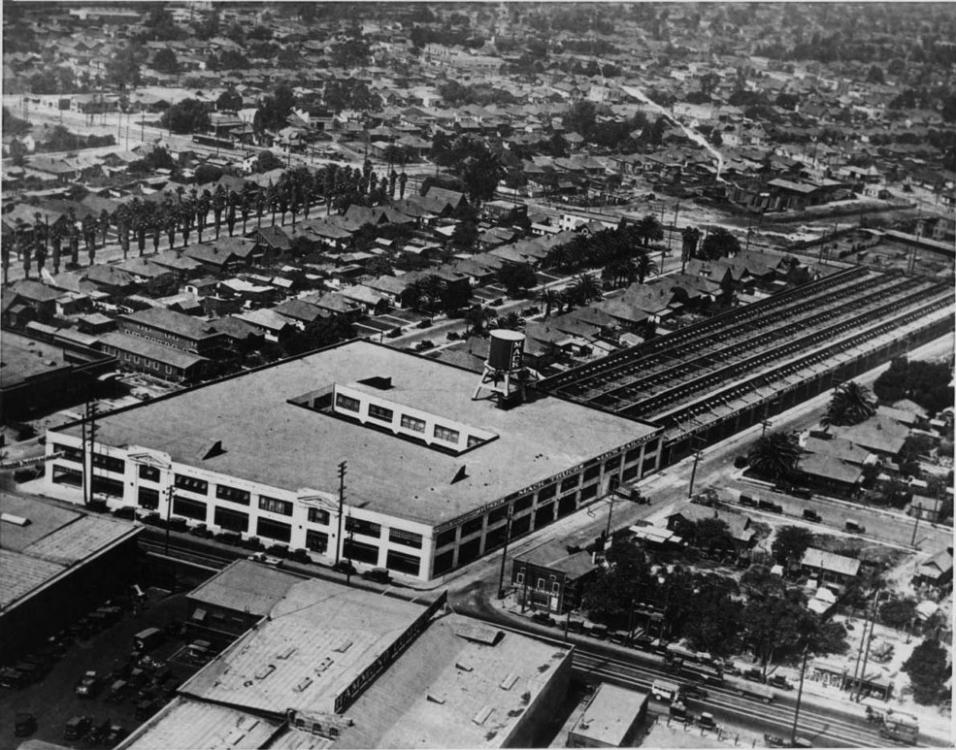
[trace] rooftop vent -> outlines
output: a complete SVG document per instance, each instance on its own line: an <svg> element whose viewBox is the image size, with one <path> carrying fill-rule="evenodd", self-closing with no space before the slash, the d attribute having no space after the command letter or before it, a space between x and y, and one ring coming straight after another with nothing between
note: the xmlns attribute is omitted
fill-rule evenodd
<svg viewBox="0 0 956 750"><path fill-rule="evenodd" d="M0 519L4 522L13 524L22 527L30 525L31 523L30 519L17 515L4 512L0 514Z"/></svg>
<svg viewBox="0 0 956 750"><path fill-rule="evenodd" d="M474 716L472 720L476 725L481 726L490 716L493 711L493 707L486 705Z"/></svg>
<svg viewBox="0 0 956 750"><path fill-rule="evenodd" d="M199 453L201 460L207 460L223 454L226 452L222 445L221 440L215 440L205 444L203 448Z"/></svg>
<svg viewBox="0 0 956 750"><path fill-rule="evenodd" d="M392 389L392 381L391 377L377 376L373 376L359 381L359 383L381 390L388 390Z"/></svg>

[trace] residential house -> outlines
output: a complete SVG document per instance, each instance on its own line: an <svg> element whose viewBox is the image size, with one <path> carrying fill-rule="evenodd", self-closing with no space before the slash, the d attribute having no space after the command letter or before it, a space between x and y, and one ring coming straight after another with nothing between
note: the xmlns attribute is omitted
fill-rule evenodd
<svg viewBox="0 0 956 750"><path fill-rule="evenodd" d="M915 582L936 586L945 586L951 584L953 576L953 547L949 546L932 555L920 564L915 578Z"/></svg>
<svg viewBox="0 0 956 750"><path fill-rule="evenodd" d="M801 571L813 578L817 579L819 583L829 582L841 585L845 585L857 577L860 569L860 560L811 547L804 551L800 564Z"/></svg>
<svg viewBox="0 0 956 750"><path fill-rule="evenodd" d="M251 326L258 332L264 336L265 340L282 344L294 333L297 327L290 319L269 308L261 308L252 310L235 313L232 317L244 322Z"/></svg>

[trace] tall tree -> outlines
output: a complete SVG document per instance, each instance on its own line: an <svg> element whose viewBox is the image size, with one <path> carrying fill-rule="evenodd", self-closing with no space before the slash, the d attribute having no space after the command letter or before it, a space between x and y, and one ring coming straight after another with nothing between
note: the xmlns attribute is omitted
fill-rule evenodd
<svg viewBox="0 0 956 750"><path fill-rule="evenodd" d="M774 538L771 548L774 557L779 563L784 564L798 562L802 559L803 554L813 541L813 533L805 527L789 525L778 529Z"/></svg>
<svg viewBox="0 0 956 750"><path fill-rule="evenodd" d="M876 413L876 402L869 389L853 381L849 381L840 385L835 389L828 406L827 411L821 422L825 424L840 425L853 425L864 421Z"/></svg>
<svg viewBox="0 0 956 750"><path fill-rule="evenodd" d="M920 704L933 704L948 695L945 685L952 675L951 661L946 650L935 640L928 638L915 648L907 661L903 664L903 671L909 676L914 698Z"/></svg>
<svg viewBox="0 0 956 750"><path fill-rule="evenodd" d="M794 470L802 452L796 436L790 433L770 432L757 439L751 447L748 453L748 461L751 467L759 474L769 479L776 480L788 477Z"/></svg>
<svg viewBox="0 0 956 750"><path fill-rule="evenodd" d="M740 242L736 237L723 227L715 227L707 236L701 245L699 252L699 257L706 260L716 260L722 257L727 257L735 255L740 251Z"/></svg>

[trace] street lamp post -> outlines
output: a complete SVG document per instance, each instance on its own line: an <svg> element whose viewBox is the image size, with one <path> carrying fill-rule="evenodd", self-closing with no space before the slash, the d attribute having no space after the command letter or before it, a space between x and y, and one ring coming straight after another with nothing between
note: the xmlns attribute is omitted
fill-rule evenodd
<svg viewBox="0 0 956 750"><path fill-rule="evenodd" d="M340 551L342 547L342 528L345 484L345 478L347 467L347 461L343 460L338 465L339 487L339 497L335 559L335 565L338 566L340 559Z"/></svg>

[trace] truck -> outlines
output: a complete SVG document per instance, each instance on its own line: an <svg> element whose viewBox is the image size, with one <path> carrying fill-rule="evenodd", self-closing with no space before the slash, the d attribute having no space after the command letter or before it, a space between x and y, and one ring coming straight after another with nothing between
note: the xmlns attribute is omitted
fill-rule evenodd
<svg viewBox="0 0 956 750"><path fill-rule="evenodd" d="M775 699L776 695L775 691L766 685L746 680L736 679L729 686L739 695L746 696L760 700L766 703L770 703Z"/></svg>
<svg viewBox="0 0 956 750"><path fill-rule="evenodd" d="M680 687L678 683L657 679L652 682L651 689L651 693L654 698L663 702L670 702L679 699L680 693Z"/></svg>
<svg viewBox="0 0 956 750"><path fill-rule="evenodd" d="M889 710L883 715L882 724L879 729L879 736L897 741L910 746L916 745L919 733L918 720L914 716L893 710Z"/></svg>
<svg viewBox="0 0 956 750"><path fill-rule="evenodd" d="M165 639L165 633L159 628L151 627L138 632L133 639L133 650L141 653L149 651L159 645Z"/></svg>

